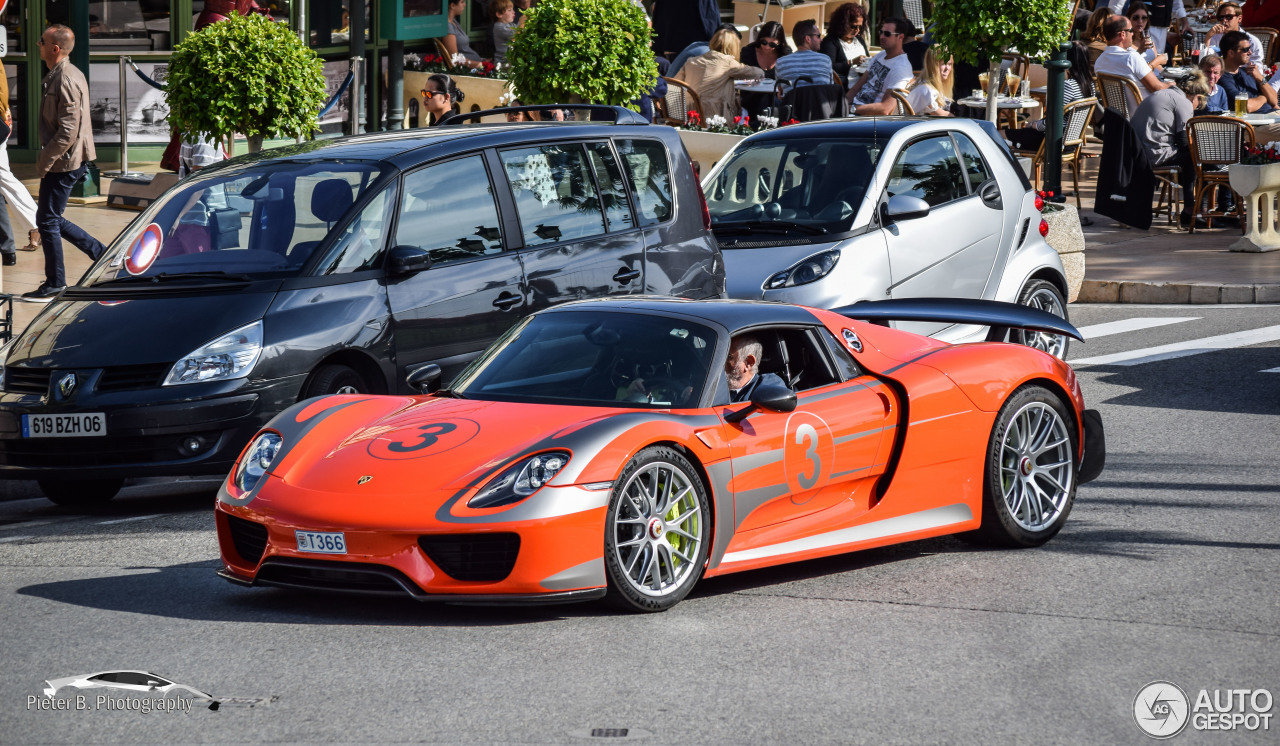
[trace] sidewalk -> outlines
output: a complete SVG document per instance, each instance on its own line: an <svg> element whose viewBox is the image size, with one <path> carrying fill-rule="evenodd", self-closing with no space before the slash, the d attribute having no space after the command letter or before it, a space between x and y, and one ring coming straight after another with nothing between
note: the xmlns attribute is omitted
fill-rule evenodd
<svg viewBox="0 0 1280 746"><path fill-rule="evenodd" d="M1223 226L1190 234L1171 229L1161 216L1148 232L1127 228L1092 212L1096 158L1090 158L1082 175L1082 217L1093 222L1084 227L1086 243L1086 272L1079 302L1200 304L1213 303L1280 303L1280 251L1265 253L1229 252L1227 247L1241 236L1238 226L1225 220ZM88 205L70 204L65 216L105 243L109 243L140 213L106 206L110 179L103 178L101 200ZM2 292L17 295L38 287L43 280L43 252L19 252L17 265L3 268ZM64 259L68 278L74 281L90 266L89 258L64 241ZM24 329L43 304L14 302L14 331ZM35 195L38 187L33 164L13 164L13 171ZM132 171L157 171L158 163L130 164ZM99 163L103 173L117 169L119 164ZM1068 193L1068 204L1075 204L1074 194ZM25 243L24 236L16 237L19 247ZM1070 190L1069 172L1063 185Z"/></svg>

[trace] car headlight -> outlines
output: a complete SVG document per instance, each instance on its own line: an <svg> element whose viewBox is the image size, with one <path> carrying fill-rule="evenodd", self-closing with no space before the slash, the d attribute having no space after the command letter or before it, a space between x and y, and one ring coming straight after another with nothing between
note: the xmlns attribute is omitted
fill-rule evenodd
<svg viewBox="0 0 1280 746"><path fill-rule="evenodd" d="M518 461L491 480L467 503L470 508L485 508L496 507L515 503L535 493L566 466L571 456L567 451L552 451L534 455Z"/></svg>
<svg viewBox="0 0 1280 746"><path fill-rule="evenodd" d="M811 256L784 271L775 274L768 279L764 285L764 290L807 284L815 281L830 273L837 263L840 256L840 250L831 250Z"/></svg>
<svg viewBox="0 0 1280 746"><path fill-rule="evenodd" d="M230 380L247 376L262 353L263 329L261 319L235 330L199 348L176 362L163 382L165 386L220 380Z"/></svg>
<svg viewBox="0 0 1280 746"><path fill-rule="evenodd" d="M236 467L233 482L238 489L248 492L256 487L271 466L279 452L282 444L282 437L277 433L270 431L264 431L253 440Z"/></svg>

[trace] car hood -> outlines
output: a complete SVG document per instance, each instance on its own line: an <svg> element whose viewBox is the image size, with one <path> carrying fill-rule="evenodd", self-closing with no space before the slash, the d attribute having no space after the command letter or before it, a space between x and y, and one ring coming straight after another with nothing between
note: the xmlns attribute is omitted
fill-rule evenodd
<svg viewBox="0 0 1280 746"><path fill-rule="evenodd" d="M840 245L838 241L823 243L805 243L797 245L773 245L755 248L722 248L722 254L725 265L726 288L728 297L737 299L764 300L763 286L766 280L776 273L785 270L808 257L834 248Z"/></svg>
<svg viewBox="0 0 1280 746"><path fill-rule="evenodd" d="M184 295L178 297L144 298L116 301L53 301L10 346L5 361L7 365L65 368L89 368L122 365L171 363L220 336L263 317L274 297L274 292Z"/></svg>

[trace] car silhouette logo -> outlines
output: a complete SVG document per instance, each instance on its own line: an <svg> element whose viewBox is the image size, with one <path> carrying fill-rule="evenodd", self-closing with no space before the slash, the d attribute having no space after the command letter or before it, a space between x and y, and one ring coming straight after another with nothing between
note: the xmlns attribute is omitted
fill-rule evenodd
<svg viewBox="0 0 1280 746"><path fill-rule="evenodd" d="M369 475L364 475L366 476L361 476L358 480L357 484L360 485L366 484L367 482L371 481L373 477Z"/></svg>
<svg viewBox="0 0 1280 746"><path fill-rule="evenodd" d="M75 373L68 373L61 378L58 383L58 390L63 397L70 397L75 390L77 385L77 378Z"/></svg>
<svg viewBox="0 0 1280 746"><path fill-rule="evenodd" d="M125 670L103 672L46 680L43 692L48 698L53 698L62 687L72 687L79 689L107 688L129 692L156 692L164 694L184 691L190 693L197 699L208 701L210 710L219 710L219 700L206 693L191 687L173 682L150 672L142 671Z"/></svg>

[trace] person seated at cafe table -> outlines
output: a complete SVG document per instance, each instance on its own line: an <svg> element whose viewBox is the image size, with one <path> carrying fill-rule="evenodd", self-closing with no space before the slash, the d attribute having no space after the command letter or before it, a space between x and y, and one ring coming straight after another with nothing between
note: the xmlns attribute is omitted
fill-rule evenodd
<svg viewBox="0 0 1280 746"><path fill-rule="evenodd" d="M1129 48L1133 32L1132 22L1125 16L1113 16L1104 26L1104 33L1109 45L1094 63L1094 74L1105 73L1129 78L1138 84L1138 90L1144 97L1150 93L1172 87L1173 83L1160 80L1140 54ZM1139 102L1131 102L1131 112Z"/></svg>
<svg viewBox="0 0 1280 746"><path fill-rule="evenodd" d="M861 116L885 116L891 114L895 107L894 98L885 94L890 89L905 89L909 87L914 76L909 59L904 50L906 32L914 29L909 20L890 16L882 21L878 39L883 50L871 58L866 72L851 86L848 94L854 113Z"/></svg>
<svg viewBox="0 0 1280 746"><path fill-rule="evenodd" d="M1233 111L1236 95L1243 94L1248 97L1247 108L1248 113L1268 114L1274 111L1277 105L1277 92L1269 85L1260 65L1251 63L1252 43L1247 34L1237 31L1224 33L1221 40L1223 71L1219 84L1224 90L1229 111ZM1255 134L1260 142L1280 139L1268 132L1264 139L1262 129L1270 129L1276 125L1266 125L1261 128L1255 126Z"/></svg>
<svg viewBox="0 0 1280 746"><path fill-rule="evenodd" d="M723 29L716 30L709 43L709 52L689 60L674 78L689 85L697 94L703 108L700 113L705 120L718 115L729 121L740 114L741 106L733 81L740 79L762 79L766 73L759 68L743 64L739 61L740 39L736 32Z"/></svg>
<svg viewBox="0 0 1280 746"><path fill-rule="evenodd" d="M797 51L777 60L775 67L775 75L778 80L794 83L796 87L807 85L829 85L832 81L833 68L831 58L819 51L822 36L816 22L810 18L797 22L792 28L792 38ZM783 86L784 90L789 90L789 86Z"/></svg>
<svg viewBox="0 0 1280 746"><path fill-rule="evenodd" d="M1128 15L1133 25L1133 36L1131 40L1131 49L1139 53L1158 75L1168 60L1167 54L1163 54L1163 46L1157 46L1152 32L1150 21L1151 13L1143 2L1135 2L1131 5Z"/></svg>
<svg viewBox="0 0 1280 746"><path fill-rule="evenodd" d="M1199 67L1205 77L1209 90L1209 94L1205 101L1203 109L1206 114L1220 114L1225 112L1230 108L1224 88L1219 85L1223 69L1223 59L1216 55L1206 55L1200 62Z"/></svg>
<svg viewBox="0 0 1280 746"><path fill-rule="evenodd" d="M1209 87L1199 70L1177 82L1176 87L1156 92L1146 97L1133 114L1133 128L1141 139L1153 166L1178 166L1178 180L1182 187L1182 228L1190 227L1195 210L1196 169L1191 160L1191 148L1187 141L1187 122L1204 103L1205 97L1209 95ZM1204 227L1197 223L1196 228Z"/></svg>
<svg viewBox="0 0 1280 746"><path fill-rule="evenodd" d="M1064 108L1078 100L1095 96L1092 76L1089 71L1089 63L1087 49L1081 42L1072 42L1067 52L1067 59L1071 66L1066 72L1063 91L1063 102ZM1046 119L1038 119L1016 129L1006 129L1003 134L1016 150L1032 153L1036 152L1045 138Z"/></svg>
<svg viewBox="0 0 1280 746"><path fill-rule="evenodd" d="M1155 52L1159 54L1167 51L1168 32L1171 25L1177 25L1179 36L1191 30L1184 0L1146 0L1144 8L1149 16L1149 21L1144 32L1149 37ZM1128 0L1108 0L1107 7L1115 14L1125 13L1125 5L1129 6L1127 13L1132 19L1134 13L1134 9L1139 3Z"/></svg>
<svg viewBox="0 0 1280 746"><path fill-rule="evenodd" d="M926 52L923 67L908 95L907 101L916 115L944 116L952 116L950 107L953 102L954 61L951 55L943 58L938 50L931 47Z"/></svg>
<svg viewBox="0 0 1280 746"><path fill-rule="evenodd" d="M833 68L840 77L842 85L847 88L852 69L865 61L868 56L868 50L863 35L867 20L866 11L858 3L845 3L837 8L830 18L827 35L821 40L820 51L832 59Z"/></svg>
<svg viewBox="0 0 1280 746"><path fill-rule="evenodd" d="M1099 5L1089 17L1085 31L1081 39L1087 46L1088 55L1091 66L1107 47L1107 43L1104 31L1105 24L1115 15L1106 5Z"/></svg>
<svg viewBox="0 0 1280 746"><path fill-rule="evenodd" d="M1263 65L1263 46L1260 40L1255 36L1242 29L1243 13L1241 6L1234 2L1229 1L1221 4L1216 11L1217 23L1210 28L1206 40L1207 46L1215 48L1222 54L1222 38L1226 33L1233 32L1245 33L1251 44L1250 58L1249 63L1256 65Z"/></svg>

